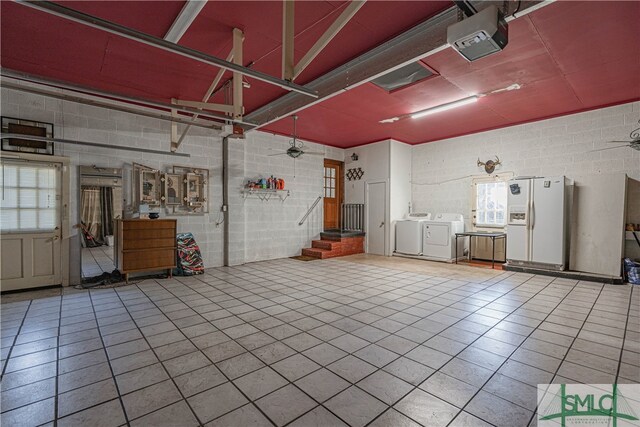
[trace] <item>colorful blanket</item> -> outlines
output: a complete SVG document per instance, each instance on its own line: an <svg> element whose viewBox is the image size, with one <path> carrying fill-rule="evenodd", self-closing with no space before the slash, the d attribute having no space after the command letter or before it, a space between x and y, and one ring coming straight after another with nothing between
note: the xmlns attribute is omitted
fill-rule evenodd
<svg viewBox="0 0 640 427"><path fill-rule="evenodd" d="M204 266L200 250L192 233L177 233L177 267L174 274L181 276L187 276L204 273Z"/></svg>

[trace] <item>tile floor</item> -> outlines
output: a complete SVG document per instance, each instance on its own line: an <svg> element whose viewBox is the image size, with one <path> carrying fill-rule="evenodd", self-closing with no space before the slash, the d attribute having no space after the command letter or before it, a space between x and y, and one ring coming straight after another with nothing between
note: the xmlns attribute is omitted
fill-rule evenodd
<svg viewBox="0 0 640 427"><path fill-rule="evenodd" d="M308 262L285 259L228 268L215 268L198 277L150 280L126 287L79 292L2 304L2 425L21 426L65 426L345 426L535 426L536 384L554 382L613 383L640 382L640 287L607 285L506 272L490 272L463 267L438 265L439 276L393 268L385 258L383 268L360 258L358 263L336 259Z"/></svg>
<svg viewBox="0 0 640 427"><path fill-rule="evenodd" d="M111 273L115 269L114 262L113 247L107 246L100 246L93 248L82 248L82 277L85 278L98 276L105 272Z"/></svg>

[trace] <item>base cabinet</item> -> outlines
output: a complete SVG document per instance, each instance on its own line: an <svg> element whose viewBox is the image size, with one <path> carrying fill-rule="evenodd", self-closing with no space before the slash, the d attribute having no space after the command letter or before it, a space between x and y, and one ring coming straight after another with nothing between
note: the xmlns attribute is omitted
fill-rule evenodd
<svg viewBox="0 0 640 427"><path fill-rule="evenodd" d="M172 271L176 266L176 253L177 249L176 234L176 219L117 219L116 224L115 247L115 261L118 269L124 276L128 284L129 273L159 270L167 270L169 277L173 276Z"/></svg>

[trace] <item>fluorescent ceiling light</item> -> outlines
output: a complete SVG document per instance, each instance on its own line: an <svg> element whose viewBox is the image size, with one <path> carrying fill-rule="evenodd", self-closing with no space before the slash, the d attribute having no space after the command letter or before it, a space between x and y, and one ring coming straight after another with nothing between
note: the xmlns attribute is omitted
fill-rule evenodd
<svg viewBox="0 0 640 427"><path fill-rule="evenodd" d="M420 118L429 115L448 110L476 102L478 98L477 96L473 96L456 101L431 108L414 113L409 116L413 119Z"/></svg>
<svg viewBox="0 0 640 427"><path fill-rule="evenodd" d="M165 40L176 44L181 38L198 15L207 2L206 0L188 0L183 7L180 13L173 23L171 27L164 38Z"/></svg>

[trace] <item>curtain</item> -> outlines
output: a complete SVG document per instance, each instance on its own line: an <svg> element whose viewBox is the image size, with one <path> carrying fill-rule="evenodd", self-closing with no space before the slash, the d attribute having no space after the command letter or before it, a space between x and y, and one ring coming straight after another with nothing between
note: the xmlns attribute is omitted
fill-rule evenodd
<svg viewBox="0 0 640 427"><path fill-rule="evenodd" d="M83 187L81 191L81 221L84 223L85 231L95 238L99 235L101 228L101 215L100 190L96 187Z"/></svg>
<svg viewBox="0 0 640 427"><path fill-rule="evenodd" d="M100 187L100 217L102 226L100 231L99 240L106 242L105 236L109 235L113 235L113 187Z"/></svg>

